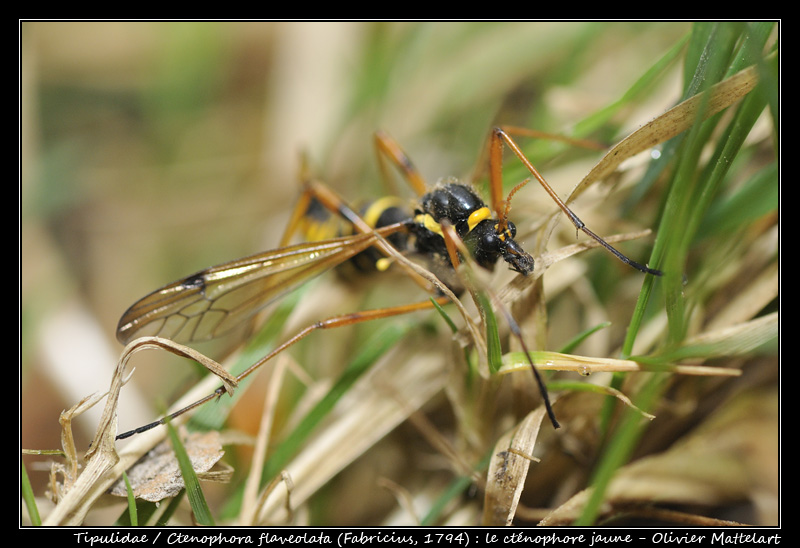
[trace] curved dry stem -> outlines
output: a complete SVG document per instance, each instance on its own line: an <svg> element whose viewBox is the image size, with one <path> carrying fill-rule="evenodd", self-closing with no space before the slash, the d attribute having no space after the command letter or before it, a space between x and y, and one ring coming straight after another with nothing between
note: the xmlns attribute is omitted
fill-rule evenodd
<svg viewBox="0 0 800 548"><path fill-rule="evenodd" d="M571 192L565 203L573 201L591 184L608 176L624 161L648 149L665 142L690 128L697 120L699 114L704 120L737 102L754 89L758 81L757 66L750 66L711 87L708 91L700 93L680 103L633 132L610 149Z"/></svg>
<svg viewBox="0 0 800 548"><path fill-rule="evenodd" d="M124 471L163 438L163 433L158 433L148 436L142 436L121 455L116 450L117 410L121 389L129 378L124 375L130 358L139 351L147 349L163 349L177 355L197 361L221 379L227 388L234 389L237 385L236 380L215 361L190 348L159 337L143 337L133 341L126 346L117 364L107 396L107 403L102 415L91 447L84 456L88 466L74 482L46 521L47 525L73 525L81 523L96 499L108 489ZM200 383L204 392L208 391L204 383ZM90 403L94 404L100 398L96 398ZM70 451L75 452L74 443ZM85 409L83 404L81 411Z"/></svg>

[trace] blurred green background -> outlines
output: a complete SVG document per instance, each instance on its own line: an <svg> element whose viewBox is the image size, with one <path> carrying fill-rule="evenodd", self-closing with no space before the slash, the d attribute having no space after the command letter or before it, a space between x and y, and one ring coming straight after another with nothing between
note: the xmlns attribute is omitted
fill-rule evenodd
<svg viewBox="0 0 800 548"><path fill-rule="evenodd" d="M21 446L47 450L59 446L58 413L92 392L106 390L121 347L113 336L120 314L138 298L161 285L205 267L276 246L294 201L300 152L307 151L317 173L347 198L381 194L371 135L378 128L390 132L429 179L470 174L491 124L506 123L567 134L575 123L620 98L640 76L690 32L691 24L682 22L325 23L249 22L29 22L21 24L20 379ZM627 102L596 136L617 139L667 109L680 94L682 66L675 62L639 100ZM178 388L167 378L162 356L147 354L124 397L121 410L129 427L152 419L153 393L170 400ZM76 424L79 449L87 446L97 422L89 416ZM550 181L564 193L583 175L578 172L562 181ZM32 472L35 490L47 474Z"/></svg>

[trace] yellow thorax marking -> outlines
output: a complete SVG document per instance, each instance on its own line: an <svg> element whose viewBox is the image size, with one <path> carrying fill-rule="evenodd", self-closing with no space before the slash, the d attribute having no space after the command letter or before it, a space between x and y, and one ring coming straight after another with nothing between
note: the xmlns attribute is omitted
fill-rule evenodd
<svg viewBox="0 0 800 548"><path fill-rule="evenodd" d="M434 220L432 216L426 213L427 214L419 214L414 218L415 223L421 224L428 230L437 234L443 235L442 229L440 224Z"/></svg>
<svg viewBox="0 0 800 548"><path fill-rule="evenodd" d="M468 221L468 225L469 231L473 230L480 222L491 217L491 213L488 207L484 206L470 214Z"/></svg>
<svg viewBox="0 0 800 548"><path fill-rule="evenodd" d="M443 232L440 224L429 214L420 214L415 217L415 222L422 223L425 228L439 235L443 236ZM485 206L470 214L467 221L469 231L473 230L480 222L491 217L491 210Z"/></svg>

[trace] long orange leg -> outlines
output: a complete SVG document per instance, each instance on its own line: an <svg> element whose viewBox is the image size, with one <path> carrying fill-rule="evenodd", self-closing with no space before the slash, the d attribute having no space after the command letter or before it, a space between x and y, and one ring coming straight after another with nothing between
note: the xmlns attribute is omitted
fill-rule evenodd
<svg viewBox="0 0 800 548"><path fill-rule="evenodd" d="M308 213L314 194L311 189L309 183L312 179L310 173L310 169L308 165L308 159L306 155L302 154L300 159L299 178L300 185L302 190L298 198L289 221L286 226L279 245L281 247L288 245L295 234L299 231L303 219ZM331 212L336 214L336 211Z"/></svg>
<svg viewBox="0 0 800 548"><path fill-rule="evenodd" d="M515 188L510 194L508 199L503 199L502 178L502 158L504 145L508 146L558 206L567 216L576 228L580 230L598 242L622 262L642 272L660 276L663 272L648 267L630 259L588 228L585 224L562 200L528 159L506 130L501 127L497 127L492 130L489 146L489 168L492 205L496 210L503 227L507 220L510 196L520 187Z"/></svg>
<svg viewBox="0 0 800 548"><path fill-rule="evenodd" d="M387 174L385 162L387 158L393 164L403 173L404 177L408 183L420 197L428 191L426 182L409 158L396 141L384 132L379 131L374 134L375 143L379 164L383 172Z"/></svg>
<svg viewBox="0 0 800 548"><path fill-rule="evenodd" d="M373 228L328 187L309 178L304 163L302 174L304 182L304 190L293 214L283 239L288 241L305 214L312 199L316 199L330 211L352 223L356 230L363 233L375 233ZM251 374L275 356L318 329L328 329L412 312L433 307L431 300L418 303L352 313L333 317L323 321L315 323L301 331L251 366L237 378L237 382ZM420 195L426 191L424 180L399 146L385 134L377 134L376 141L378 151L387 157L402 171L409 183ZM119 435L117 439L123 439L140 432L144 432L226 393L226 389L221 387L212 394L160 420ZM421 275L402 260L404 265L409 266L409 271L415 279L431 282L442 290L445 296L437 298L439 305L451 301L458 302L454 295L440 282ZM555 427L559 427L550 406L549 397L534 366L534 374L542 392L546 406ZM390 256L399 253L379 235L376 244ZM517 324L503 307L504 312L515 335L522 340ZM501 180L493 175L493 193L495 187L501 187ZM458 264L456 254L452 252L454 266ZM429 291L430 287L420 284Z"/></svg>
<svg viewBox="0 0 800 548"><path fill-rule="evenodd" d="M292 236L297 232L303 217L307 212L312 199L316 198L322 205L332 213L353 224L356 230L362 232L367 232L372 229L361 220L354 210L329 188L322 183L313 179L310 174L305 154L301 159L300 176L302 191L293 211L292 215L281 240L281 246L288 244ZM384 132L375 132L374 139L377 159L381 170L388 180L389 175L386 163L386 159L398 169L417 195L421 196L428 190L425 180L409 158L396 141Z"/></svg>
<svg viewBox="0 0 800 548"><path fill-rule="evenodd" d="M399 253L348 205L326 185L309 178L304 163L301 177L304 183L303 191L285 232L282 240L285 245L298 227L312 199L318 200L326 209L351 223L358 232L375 234L378 239L375 243L391 256ZM235 379L240 381L254 372L278 354L295 344L313 332L320 329L329 329L428 309L434 306L433 301L428 300L416 303L350 313L337 316L312 324L299 332L252 365ZM116 439L123 439L147 431L225 394L228 390L223 385L211 394L159 420L118 435ZM442 305L454 300L455 296L442 283L425 276L405 262L400 262L407 267L409 275L427 291L431 290L432 284L439 287L446 294L435 299L436 303ZM393 160L404 155L396 145L392 146L387 138L380 150L389 151ZM408 160L403 173L417 181L411 185L425 183Z"/></svg>
<svg viewBox="0 0 800 548"><path fill-rule="evenodd" d="M482 289L489 294L496 308L503 313L510 331L518 341L528 361L539 390L549 418L554 428L559 429L560 425L555 415L546 386L539 372L531 358L520 327L511 313L490 288ZM465 257L469 257L468 253L463 244L459 239L451 224L446 223L443 233L449 257L453 265L459 265L459 253ZM481 305L479 300L474 297L474 288L467 284L473 294L474 301L482 314L486 313Z"/></svg>
<svg viewBox="0 0 800 548"><path fill-rule="evenodd" d="M406 305L361 311L336 316L311 324L277 347L236 377L236 381L240 382L264 365L277 355L300 341L313 332L322 329L330 329L388 317L397 316L431 308L434 306L433 301L429 300ZM227 393L226 386L220 386L214 392L199 400L156 421L115 436L119 440L124 439L162 425L175 418ZM449 297L440 297L435 299L436 303L442 305L450 302Z"/></svg>

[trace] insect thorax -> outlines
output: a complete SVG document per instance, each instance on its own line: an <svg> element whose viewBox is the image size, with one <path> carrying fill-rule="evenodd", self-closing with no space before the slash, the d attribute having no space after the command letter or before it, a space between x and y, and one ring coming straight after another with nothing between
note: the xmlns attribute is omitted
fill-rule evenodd
<svg viewBox="0 0 800 548"><path fill-rule="evenodd" d="M419 253L435 256L450 265L449 257L443 235L442 224L445 220L453 227L477 263L481 266L491 270L500 258L508 262L511 269L527 275L533 270L533 259L514 240L516 229L512 223L506 222L502 227L500 222L492 217L491 211L476 192L469 186L452 180L447 180L422 197L415 213L413 233L416 237L416 248Z"/></svg>

